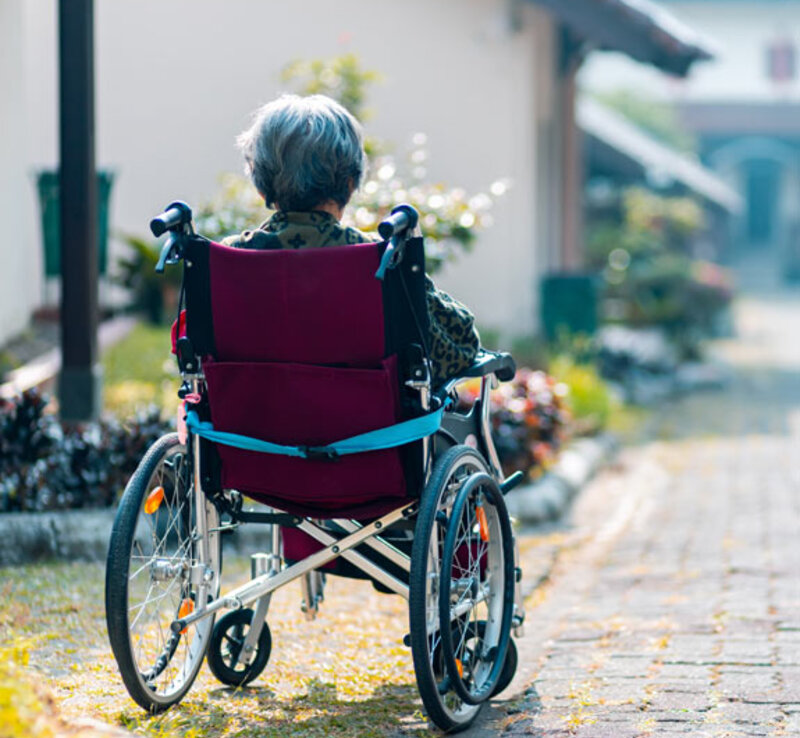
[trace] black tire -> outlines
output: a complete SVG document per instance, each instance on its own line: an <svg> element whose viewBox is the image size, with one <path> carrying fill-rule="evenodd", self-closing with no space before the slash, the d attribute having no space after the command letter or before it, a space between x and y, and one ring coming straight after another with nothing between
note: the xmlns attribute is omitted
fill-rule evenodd
<svg viewBox="0 0 800 738"><path fill-rule="evenodd" d="M267 665L270 656L272 643L270 630L267 622L264 622L256 647L256 652L250 664L245 666L240 660L241 652L255 612L251 609L241 609L227 613L216 624L213 631L207 655L208 666L216 678L224 684L235 687L243 686L257 678Z"/></svg>
<svg viewBox="0 0 800 738"><path fill-rule="evenodd" d="M509 640L506 655L502 669L496 685L492 693L492 697L501 693L508 687L515 675L518 667L518 650L512 636Z"/></svg>
<svg viewBox="0 0 800 738"><path fill-rule="evenodd" d="M508 646L502 669L496 685L492 692L491 697L498 695L508 687L515 675L518 667L518 651L515 643L513 637L509 639ZM481 639L484 637L485 622L481 621L478 624L478 630ZM443 659L441 652L435 658Z"/></svg>
<svg viewBox="0 0 800 738"><path fill-rule="evenodd" d="M510 637L514 604L514 562L513 533L501 490L489 473L475 473L461 485L451 510L442 555L441 570L451 574L440 578L438 603L442 644L442 654L452 688L466 704L477 705L489 699L494 692L504 667Z"/></svg>
<svg viewBox="0 0 800 738"><path fill-rule="evenodd" d="M208 533L208 561L201 561L195 533L196 520L190 458L186 448L174 433L163 436L151 446L127 484L113 526L107 561L105 591L106 618L110 643L124 683L132 698L148 712L157 713L180 701L191 686L202 664L213 627L213 617L205 618L188 627L183 633L173 634L169 627L182 606L195 607L199 592L204 590L207 598L215 597L219 589L221 561L219 532ZM145 503L158 487L162 488L162 502L150 513L145 512ZM192 584L191 567L204 566L205 584L200 587ZM206 502L208 526L212 531L219 526L216 509Z"/></svg>
<svg viewBox="0 0 800 738"><path fill-rule="evenodd" d="M458 696L449 684L440 646L438 589L432 584L441 559L446 528L446 517L454 502L458 486L471 474L489 472L486 463L474 449L463 445L457 445L442 453L436 461L429 480L422 495L414 532L409 582L409 619L412 654L418 688L428 716L444 732L457 732L468 728L480 712L482 705L467 705Z"/></svg>

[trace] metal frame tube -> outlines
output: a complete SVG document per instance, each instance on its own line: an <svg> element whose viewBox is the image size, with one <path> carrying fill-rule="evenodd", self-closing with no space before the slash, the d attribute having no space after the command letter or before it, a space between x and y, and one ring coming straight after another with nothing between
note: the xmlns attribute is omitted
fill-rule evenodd
<svg viewBox="0 0 800 738"><path fill-rule="evenodd" d="M408 586L356 551L348 550L342 552L341 556L352 563L388 588L407 599L409 590ZM337 539L329 533L319 528L308 520L298 526L302 530L324 544L329 545L336 543ZM372 539L369 538L362 542L369 544Z"/></svg>
<svg viewBox="0 0 800 738"><path fill-rule="evenodd" d="M267 574L253 580L216 599L182 619L174 621L170 626L176 633L188 626L224 608L239 609L290 582L309 571L318 568L360 544L380 530L387 528L402 519L407 518L416 512L416 503L398 508L341 540L329 545L299 562L273 576Z"/></svg>
<svg viewBox="0 0 800 738"><path fill-rule="evenodd" d="M481 406L480 424L482 440L487 452L488 460L489 464L494 475L498 481L502 481L504 478L501 465L498 454L493 442L491 434L490 399L490 393L494 379L494 375L482 377L480 400Z"/></svg>
<svg viewBox="0 0 800 738"><path fill-rule="evenodd" d="M249 666L255 655L256 647L266 620L272 596L270 592L259 599L251 621L250 627L245 638L242 650L244 663ZM257 555L251 557L251 578L259 576L272 574L272 570L270 566L269 556Z"/></svg>
<svg viewBox="0 0 800 738"><path fill-rule="evenodd" d="M398 549L380 536L376 535L375 537L367 539L364 543L383 556L407 572L410 572L410 557ZM350 533L354 532L362 527L360 524L355 521L343 519L337 519L332 521Z"/></svg>

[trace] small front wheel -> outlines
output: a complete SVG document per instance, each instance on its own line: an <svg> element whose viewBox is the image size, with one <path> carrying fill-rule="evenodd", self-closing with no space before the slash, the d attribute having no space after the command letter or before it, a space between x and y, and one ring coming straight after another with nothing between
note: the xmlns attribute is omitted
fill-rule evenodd
<svg viewBox="0 0 800 738"><path fill-rule="evenodd" d="M245 663L243 651L246 638L251 626L254 613L252 609L240 609L227 613L217 623L213 631L207 657L209 668L217 679L224 684L236 687L243 686L258 677L266 666L270 657L272 641L268 624L264 621L250 665Z"/></svg>

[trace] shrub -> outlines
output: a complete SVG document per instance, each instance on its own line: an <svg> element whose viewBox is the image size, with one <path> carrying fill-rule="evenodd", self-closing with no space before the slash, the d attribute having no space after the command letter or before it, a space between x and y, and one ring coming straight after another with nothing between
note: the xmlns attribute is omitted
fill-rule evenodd
<svg viewBox="0 0 800 738"><path fill-rule="evenodd" d="M129 249L129 255L117 260L118 274L114 281L131 292L131 306L134 310L141 311L151 323L157 324L172 320L176 317L177 301L177 293L180 287L181 271L176 269L168 269L162 274L156 274L155 269L160 253L160 247L152 240L129 235L122 237Z"/></svg>
<svg viewBox="0 0 800 738"><path fill-rule="evenodd" d="M569 388L543 372L522 368L511 382L503 383L491 393L492 413L492 436L505 472L510 473L520 471L536 476L550 466L567 436L569 413L565 399ZM472 380L460 385L458 389L462 407L471 405L480 393L480 380Z"/></svg>
<svg viewBox="0 0 800 738"><path fill-rule="evenodd" d="M570 356L562 355L553 359L549 366L550 373L568 387L568 403L573 419L573 429L576 434L585 434L598 432L606 426L613 407L613 400L608 388L593 364L585 363L576 363Z"/></svg>
<svg viewBox="0 0 800 738"><path fill-rule="evenodd" d="M168 431L157 410L141 413L123 425L111 419L78 427L61 425L54 415L45 412L48 399L34 390L29 390L13 400L0 401L0 512L19 511L40 511L89 507L105 507L113 505L147 449L159 436Z"/></svg>
<svg viewBox="0 0 800 738"><path fill-rule="evenodd" d="M638 327L658 327L665 331L684 358L693 358L698 355L700 340L710 333L719 314L731 301L733 290L732 280L725 270L712 263L692 258L692 240L704 227L702 211L694 201L685 197L664 197L632 187L623 194L619 213L594 223L588 230L587 254L589 265L602 275L602 297L604 318L608 321Z"/></svg>

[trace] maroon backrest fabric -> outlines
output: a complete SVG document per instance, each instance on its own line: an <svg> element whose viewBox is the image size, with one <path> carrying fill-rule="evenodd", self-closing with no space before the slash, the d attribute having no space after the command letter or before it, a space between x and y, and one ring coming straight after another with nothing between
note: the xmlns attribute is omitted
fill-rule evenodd
<svg viewBox="0 0 800 738"><path fill-rule="evenodd" d="M377 244L291 251L249 251L212 244L209 253L211 308L216 356L204 360L212 422L216 429L286 445L322 445L394 424L402 419L396 356L385 357L382 283L374 277L381 256ZM247 451L217 443L223 487L236 489L255 499L293 513L316 517L375 516L399 506L409 494L398 448L350 455L335 460L305 459Z"/></svg>
<svg viewBox="0 0 800 738"><path fill-rule="evenodd" d="M238 249L212 244L210 254L212 313L218 361L268 361L316 364L345 364L351 366L377 366L384 355L384 321L381 282L374 277L380 261L379 247L375 244L296 250L261 251Z"/></svg>

